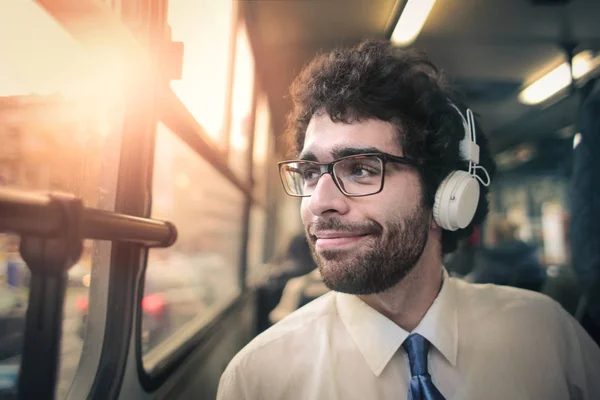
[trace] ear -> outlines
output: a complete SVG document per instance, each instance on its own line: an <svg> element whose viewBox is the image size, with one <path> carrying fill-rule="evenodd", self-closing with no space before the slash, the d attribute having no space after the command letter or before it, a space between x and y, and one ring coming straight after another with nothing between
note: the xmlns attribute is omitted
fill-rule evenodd
<svg viewBox="0 0 600 400"><path fill-rule="evenodd" d="M433 212L431 212L430 215L430 230L441 230L441 227L437 224L433 215Z"/></svg>

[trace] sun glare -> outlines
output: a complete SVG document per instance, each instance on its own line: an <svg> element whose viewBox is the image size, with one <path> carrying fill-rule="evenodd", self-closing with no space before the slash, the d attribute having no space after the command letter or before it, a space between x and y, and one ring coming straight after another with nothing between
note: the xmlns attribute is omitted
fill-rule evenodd
<svg viewBox="0 0 600 400"><path fill-rule="evenodd" d="M184 50L182 79L172 81L171 86L173 90L211 137L219 143L222 141L224 114L226 103L226 96L227 80L229 72L230 45L233 2L229 1L211 1L169 0L168 21L171 28L173 40L184 42Z"/></svg>
<svg viewBox="0 0 600 400"><path fill-rule="evenodd" d="M248 134L251 127L248 125L250 116L252 109L252 101L254 86L254 60L246 28L244 24L240 23L237 34L236 42L235 67L233 86L232 113L231 140L231 145L235 151L244 151L248 145Z"/></svg>
<svg viewBox="0 0 600 400"><path fill-rule="evenodd" d="M65 100L94 111L108 107L121 97L131 81L139 61L135 59L135 53L124 47L117 38L112 39L107 32L98 46L83 46L72 37L64 28L33 1L0 2L0 53L5 61L0 64L0 96L59 95Z"/></svg>

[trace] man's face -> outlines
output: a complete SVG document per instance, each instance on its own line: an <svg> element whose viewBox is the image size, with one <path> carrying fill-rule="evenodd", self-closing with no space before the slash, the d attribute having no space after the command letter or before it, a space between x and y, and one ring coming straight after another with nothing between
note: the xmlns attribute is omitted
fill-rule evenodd
<svg viewBox="0 0 600 400"><path fill-rule="evenodd" d="M346 197L336 186L331 175L325 173L319 180L311 197L302 198L301 214L310 246L325 283L330 289L351 294L368 294L379 293L392 287L404 278L421 257L429 234L430 213L422 207L421 185L417 171L405 165L390 162L385 165L386 172L383 190L378 194L362 197ZM347 153L360 149L364 152L383 152L403 157L403 152L396 139L396 130L392 124L375 119L350 124L334 123L327 114L313 116L308 126L300 158L324 162L330 162Z"/></svg>

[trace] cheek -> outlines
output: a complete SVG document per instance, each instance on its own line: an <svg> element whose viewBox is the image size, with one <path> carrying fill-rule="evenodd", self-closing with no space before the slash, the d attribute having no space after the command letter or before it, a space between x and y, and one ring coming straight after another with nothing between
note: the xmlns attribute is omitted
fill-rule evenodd
<svg viewBox="0 0 600 400"><path fill-rule="evenodd" d="M379 195L378 207L374 211L373 217L387 219L407 216L419 209L422 200L420 183L416 177L412 179L404 179L384 187L384 189Z"/></svg>
<svg viewBox="0 0 600 400"><path fill-rule="evenodd" d="M308 223L312 214L310 212L308 208L308 204L310 199L309 197L305 197L301 199L300 211L300 215L303 223L306 224Z"/></svg>

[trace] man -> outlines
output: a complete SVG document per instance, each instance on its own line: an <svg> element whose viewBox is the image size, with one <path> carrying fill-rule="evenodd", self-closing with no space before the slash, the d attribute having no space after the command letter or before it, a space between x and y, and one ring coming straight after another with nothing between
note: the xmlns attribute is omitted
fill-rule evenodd
<svg viewBox="0 0 600 400"><path fill-rule="evenodd" d="M258 336L233 359L221 378L218 399L544 399L600 399L600 350L573 319L553 301L540 294L515 288L472 284L449 277L442 266L442 255L455 249L457 240L468 236L484 218L487 212L486 185L495 169L485 139L480 133L475 140L475 120L453 95L434 66L420 55L392 48L388 42L365 42L355 48L340 50L316 58L299 76L291 89L295 107L290 120L299 160L280 163L281 178L289 195L302 196L301 217L323 280L332 291L307 305Z"/></svg>

